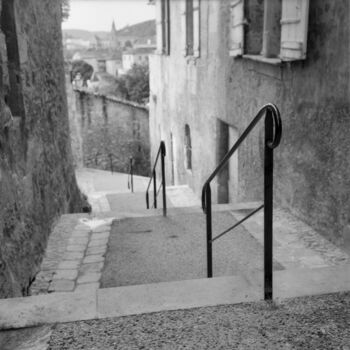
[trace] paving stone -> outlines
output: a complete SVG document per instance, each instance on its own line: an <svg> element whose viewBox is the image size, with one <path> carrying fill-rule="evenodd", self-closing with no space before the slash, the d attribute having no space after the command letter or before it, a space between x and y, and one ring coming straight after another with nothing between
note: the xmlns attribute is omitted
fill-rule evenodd
<svg viewBox="0 0 350 350"><path fill-rule="evenodd" d="M86 245L69 245L66 250L69 252L84 252L86 248Z"/></svg>
<svg viewBox="0 0 350 350"><path fill-rule="evenodd" d="M69 269L78 269L78 268L80 264L80 260L64 260L58 265L58 269L60 270Z"/></svg>
<svg viewBox="0 0 350 350"><path fill-rule="evenodd" d="M83 264L102 262L104 262L104 255L103 257L100 253L99 255L92 255L86 256L83 260Z"/></svg>
<svg viewBox="0 0 350 350"><path fill-rule="evenodd" d="M78 252L66 252L63 257L64 260L78 260L80 261L84 256L84 252L82 251Z"/></svg>
<svg viewBox="0 0 350 350"><path fill-rule="evenodd" d="M49 287L49 292L70 292L74 290L75 283L74 281L61 279L62 280L56 280L52 282L51 283Z"/></svg>
<svg viewBox="0 0 350 350"><path fill-rule="evenodd" d="M89 248L93 247L102 246L106 246L108 242L108 239L96 239L91 241L90 241L88 245Z"/></svg>
<svg viewBox="0 0 350 350"><path fill-rule="evenodd" d="M107 250L107 246L105 245L103 246L91 247L87 249L86 254L84 255L88 256L91 255L104 254Z"/></svg>
<svg viewBox="0 0 350 350"><path fill-rule="evenodd" d="M110 235L110 232L93 232L91 236L90 241L92 240L101 239L108 239Z"/></svg>
<svg viewBox="0 0 350 350"><path fill-rule="evenodd" d="M95 263L84 264L80 267L79 272L80 274L84 274L92 272L99 272L102 270L104 263L102 262L99 262Z"/></svg>
<svg viewBox="0 0 350 350"><path fill-rule="evenodd" d="M101 273L95 272L89 272L84 274L83 274L78 278L77 283L80 284L84 283L97 282L99 281L101 277Z"/></svg>
<svg viewBox="0 0 350 350"><path fill-rule="evenodd" d="M78 284L75 289L74 292L80 292L95 291L99 289L100 285L101 284L97 282L93 282L91 283L86 283Z"/></svg>
<svg viewBox="0 0 350 350"><path fill-rule="evenodd" d="M103 232L110 232L111 226L109 225L102 225L104 226L100 226L96 228L94 228L92 232L94 233Z"/></svg>
<svg viewBox="0 0 350 350"><path fill-rule="evenodd" d="M75 226L74 231L90 231L90 227L84 224L79 224Z"/></svg>
<svg viewBox="0 0 350 350"><path fill-rule="evenodd" d="M57 270L56 274L53 276L53 280L60 280L64 279L69 280L73 280L77 278L78 274L78 273L77 269L74 270L70 269L66 269L64 270Z"/></svg>
<svg viewBox="0 0 350 350"><path fill-rule="evenodd" d="M69 239L68 242L69 245L87 245L88 241L89 241L89 237L87 236L85 237L74 237Z"/></svg>
<svg viewBox="0 0 350 350"><path fill-rule="evenodd" d="M90 231L74 231L71 236L73 238L85 237L89 237L90 233Z"/></svg>

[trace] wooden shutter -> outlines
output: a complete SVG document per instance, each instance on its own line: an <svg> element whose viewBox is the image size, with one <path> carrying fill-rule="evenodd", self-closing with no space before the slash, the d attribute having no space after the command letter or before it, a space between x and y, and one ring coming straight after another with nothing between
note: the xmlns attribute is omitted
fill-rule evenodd
<svg viewBox="0 0 350 350"><path fill-rule="evenodd" d="M281 43L280 58L283 60L298 60L306 58L307 44L308 15L309 11L309 0L282 0L282 8L281 31Z"/></svg>
<svg viewBox="0 0 350 350"><path fill-rule="evenodd" d="M162 54L163 48L163 27L162 8L162 1L164 0L157 0L156 3L156 24L157 44L157 52L158 54Z"/></svg>
<svg viewBox="0 0 350 350"><path fill-rule="evenodd" d="M185 56L187 56L188 52L187 43L187 19L186 4L186 0L181 0L181 39L183 54Z"/></svg>
<svg viewBox="0 0 350 350"><path fill-rule="evenodd" d="M244 17L244 0L234 0L231 2L230 9L231 18L230 23L230 56L236 57L243 55L244 43L244 26L245 22Z"/></svg>
<svg viewBox="0 0 350 350"><path fill-rule="evenodd" d="M164 21L163 26L164 24L163 31L163 53L167 55L171 54L170 53L170 0L164 0L163 7L164 5L163 12L163 19Z"/></svg>
<svg viewBox="0 0 350 350"><path fill-rule="evenodd" d="M195 57L199 57L200 55L200 0L193 0L193 56Z"/></svg>

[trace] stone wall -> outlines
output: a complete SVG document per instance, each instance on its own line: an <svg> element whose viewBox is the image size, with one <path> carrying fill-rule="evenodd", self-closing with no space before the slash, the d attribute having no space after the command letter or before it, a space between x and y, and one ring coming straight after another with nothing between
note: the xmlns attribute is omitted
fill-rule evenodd
<svg viewBox="0 0 350 350"><path fill-rule="evenodd" d="M198 59L184 57L181 36L181 2L171 2L171 31L170 56L153 55L151 62L151 102L150 109L151 151L154 155L160 139L166 140L168 150L174 150L167 164L168 178L174 177L174 182L180 184L189 183L199 195L204 181L222 157L221 140L225 135L221 130L226 126L240 135L261 106L268 102L273 102L280 108L283 121L283 138L280 146L275 153L275 199L338 244L350 244L350 205L348 190L350 186L349 130L350 126L349 87L349 0L310 1L307 60L273 65L242 58L234 59L228 55L230 1L218 1L202 0L201 5L200 36L201 52ZM242 201L262 198L262 183L263 131L261 127L254 131L238 151L238 175L237 199ZM192 142L192 169L185 169L185 124L190 126ZM214 188L214 197L220 193L220 186Z"/></svg>
<svg viewBox="0 0 350 350"><path fill-rule="evenodd" d="M148 109L144 106L139 105L135 103L118 99L113 97L76 90L75 92L76 108L76 118L75 123L80 125L80 135L72 136L72 138L82 138L82 150L83 166L88 167L125 173L129 173L129 163L131 156L134 160L134 174L140 175L149 176L150 168L150 155L149 122Z"/></svg>
<svg viewBox="0 0 350 350"><path fill-rule="evenodd" d="M30 284L38 270L52 225L61 213L81 211L83 204L81 194L77 186L72 162L65 90L61 29L61 17L60 0L1 0L0 5L1 18L0 25L0 189L0 297L10 297L26 295Z"/></svg>

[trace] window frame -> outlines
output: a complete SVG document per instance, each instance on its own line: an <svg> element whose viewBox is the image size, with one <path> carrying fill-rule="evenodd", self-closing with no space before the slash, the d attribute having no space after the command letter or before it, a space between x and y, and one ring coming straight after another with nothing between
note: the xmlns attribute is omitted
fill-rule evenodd
<svg viewBox="0 0 350 350"><path fill-rule="evenodd" d="M157 31L157 53L163 55L170 55L170 0L158 0L156 3L156 13L157 17L156 21Z"/></svg>
<svg viewBox="0 0 350 350"><path fill-rule="evenodd" d="M307 38L308 28L309 0L285 0L265 1L261 4L255 2L247 4L244 0L231 0L230 5L230 40L229 55L233 57L241 57L249 59L278 65L286 61L294 61L306 59ZM258 53L256 53L258 46L250 52L246 50L248 45L247 40L252 40L246 26L250 26L250 19L246 17L251 12L259 12L259 7L262 7L263 17L262 26L258 31L261 35L261 46Z"/></svg>
<svg viewBox="0 0 350 350"><path fill-rule="evenodd" d="M183 34L184 40L183 38L184 46L183 53L185 57L193 57L197 58L200 57L200 41L201 27L200 23L201 13L200 8L201 4L200 0L183 0L182 24Z"/></svg>

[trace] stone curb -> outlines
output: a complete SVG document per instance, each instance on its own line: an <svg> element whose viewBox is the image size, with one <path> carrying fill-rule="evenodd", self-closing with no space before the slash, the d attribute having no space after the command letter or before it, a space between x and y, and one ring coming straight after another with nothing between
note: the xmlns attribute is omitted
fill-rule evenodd
<svg viewBox="0 0 350 350"><path fill-rule="evenodd" d="M257 301L262 299L263 276L256 276L250 279L238 276L220 277L208 279L191 280L101 289L96 289L96 285L90 287L84 286L82 290L71 293L58 293L21 298L7 299L0 300L0 329L20 328L52 323L57 323L114 317L163 311L201 307ZM285 270L275 272L274 285L275 300L279 298L287 298L311 295L350 291L350 264L346 265L311 269Z"/></svg>

